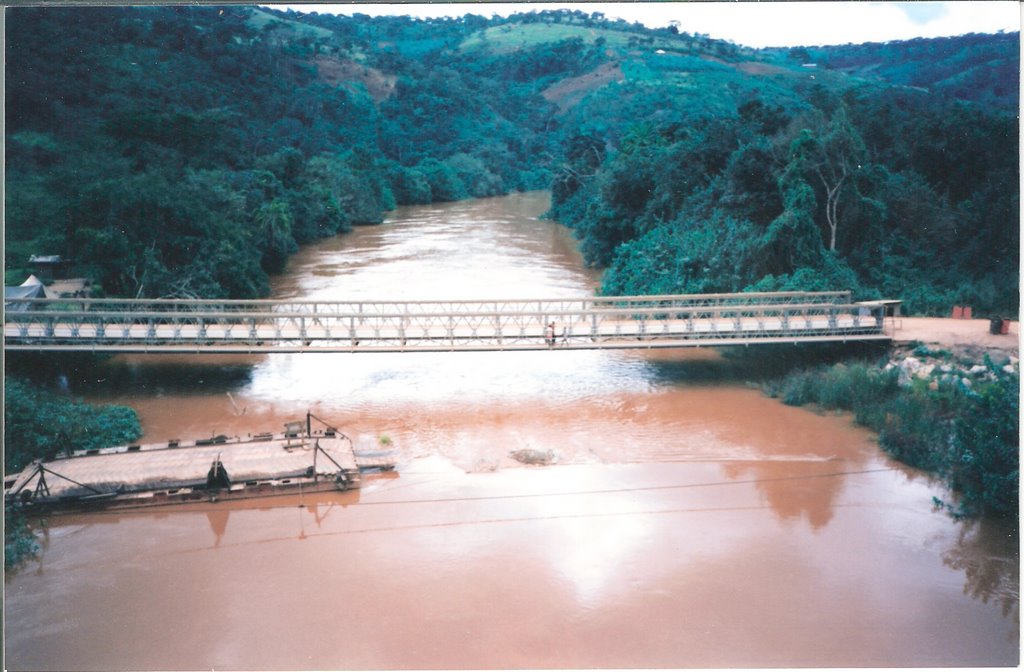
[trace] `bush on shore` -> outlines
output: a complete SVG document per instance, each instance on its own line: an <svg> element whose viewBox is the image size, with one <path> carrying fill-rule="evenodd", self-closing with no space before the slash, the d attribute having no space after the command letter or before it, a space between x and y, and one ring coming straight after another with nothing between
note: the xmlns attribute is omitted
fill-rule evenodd
<svg viewBox="0 0 1024 672"><path fill-rule="evenodd" d="M766 385L766 392L789 405L814 404L822 408L852 411L856 422L878 432L880 446L895 459L938 476L957 497L956 506L937 500L957 517L997 516L1014 517L1018 516L1019 464L1019 369L998 367L987 357L983 372L976 366L972 375L964 376L937 368L934 375L901 381L899 367L882 368L862 362L844 363L801 370Z"/></svg>
<svg viewBox="0 0 1024 672"><path fill-rule="evenodd" d="M4 383L4 467L7 474L17 472L36 459L50 459L59 453L72 450L97 448L128 443L142 435L141 426L134 410L123 406L95 406L80 402L17 377L6 377ZM25 518L20 512L9 510L5 502L5 568L10 569L38 553L38 544Z"/></svg>
<svg viewBox="0 0 1024 672"><path fill-rule="evenodd" d="M4 467L8 473L22 469L33 460L39 458L51 458L64 451L107 447L127 443L142 435L141 426L134 410L128 407L111 405L97 406L86 404L16 377L6 377L4 383L5 402L4 407Z"/></svg>
<svg viewBox="0 0 1024 672"><path fill-rule="evenodd" d="M4 523L5 535L5 570L10 570L16 568L28 559L36 556L39 552L40 546L25 517L21 512L5 506L5 519Z"/></svg>

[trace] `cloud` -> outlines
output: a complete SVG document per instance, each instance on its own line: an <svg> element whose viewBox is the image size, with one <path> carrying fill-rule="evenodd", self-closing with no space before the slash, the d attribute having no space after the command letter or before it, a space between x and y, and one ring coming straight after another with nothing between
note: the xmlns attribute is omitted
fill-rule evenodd
<svg viewBox="0 0 1024 672"><path fill-rule="evenodd" d="M600 12L610 19L620 18L652 27L664 27L676 21L681 31L704 34L750 47L787 46L809 46L888 41L1005 31L1020 31L1022 6L1015 0L935 2L788 1L738 2L669 1L661 2L491 3L486 2L418 4L407 3L328 5L277 5L298 11L342 14L395 15L407 14L422 17L477 15L488 16L567 8L589 13Z"/></svg>
<svg viewBox="0 0 1024 672"><path fill-rule="evenodd" d="M944 3L934 2L901 2L897 4L899 10L905 13L911 22L920 25L925 25L934 20L942 17L948 14L949 10Z"/></svg>
<svg viewBox="0 0 1024 672"><path fill-rule="evenodd" d="M958 35L973 32L995 33L1001 30L1020 30L1020 6L1016 1L972 2L909 2L694 2L638 3L626 6L616 5L604 12L609 16L616 16L616 12L629 12L647 25L654 27L667 25L672 20L678 21L681 30L698 33L752 47L785 46L808 46L887 41Z"/></svg>

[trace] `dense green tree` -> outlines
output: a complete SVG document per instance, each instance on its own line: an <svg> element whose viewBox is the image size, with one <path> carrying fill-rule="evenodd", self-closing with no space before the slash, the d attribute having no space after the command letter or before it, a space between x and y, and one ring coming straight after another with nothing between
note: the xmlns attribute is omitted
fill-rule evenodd
<svg viewBox="0 0 1024 672"><path fill-rule="evenodd" d="M397 204L405 205L429 203L433 201L431 186L425 174L416 168L403 168L399 166L392 171L391 183Z"/></svg>
<svg viewBox="0 0 1024 672"><path fill-rule="evenodd" d="M262 264L268 271L278 271L283 270L289 254L294 251L296 244L292 235L292 223L293 219L289 203L282 199L276 199L268 204L261 207L254 215L254 223L256 227L257 247L262 253Z"/></svg>
<svg viewBox="0 0 1024 672"><path fill-rule="evenodd" d="M813 173L819 181L825 195L824 216L827 226L827 250L836 251L837 232L840 224L840 202L856 189L857 173L863 170L868 156L862 140L850 123L844 107L840 105L826 123L820 116L812 116L812 131L803 131L791 150L798 156L804 170Z"/></svg>
<svg viewBox="0 0 1024 672"><path fill-rule="evenodd" d="M26 466L34 459L44 457L49 459L62 452L120 445L136 440L142 433L136 413L128 407L116 406L92 407L72 398L64 397L21 378L4 376L4 465L6 473L15 473Z"/></svg>
<svg viewBox="0 0 1024 672"><path fill-rule="evenodd" d="M434 201L456 201L469 197L469 192L465 184L449 163L432 158L428 158L421 162L417 167L418 172L425 178L430 188L430 192Z"/></svg>

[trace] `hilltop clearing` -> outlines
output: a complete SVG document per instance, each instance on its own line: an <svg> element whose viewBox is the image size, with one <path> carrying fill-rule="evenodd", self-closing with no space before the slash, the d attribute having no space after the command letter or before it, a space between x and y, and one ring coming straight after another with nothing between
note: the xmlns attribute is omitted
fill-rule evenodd
<svg viewBox="0 0 1024 672"><path fill-rule="evenodd" d="M619 63L607 63L586 74L561 80L545 89L542 95L547 100L558 105L559 111L564 112L578 104L585 96L611 83L624 81L625 76Z"/></svg>
<svg viewBox="0 0 1024 672"><path fill-rule="evenodd" d="M394 94L397 77L393 75L387 75L376 69L368 67L352 60L318 54L313 59L319 79L332 85L352 87L359 84L363 85L374 101L378 103Z"/></svg>

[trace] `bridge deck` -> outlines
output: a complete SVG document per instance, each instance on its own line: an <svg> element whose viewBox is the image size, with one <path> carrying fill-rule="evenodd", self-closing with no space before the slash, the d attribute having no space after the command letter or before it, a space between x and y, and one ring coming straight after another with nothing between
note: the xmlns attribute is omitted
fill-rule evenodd
<svg viewBox="0 0 1024 672"><path fill-rule="evenodd" d="M892 338L886 332L883 306L851 303L847 292L627 297L548 300L442 302L338 302L32 301L6 313L5 348L9 350L75 350L135 352L378 352L564 349L667 348L790 342L881 340Z"/></svg>

